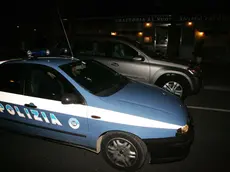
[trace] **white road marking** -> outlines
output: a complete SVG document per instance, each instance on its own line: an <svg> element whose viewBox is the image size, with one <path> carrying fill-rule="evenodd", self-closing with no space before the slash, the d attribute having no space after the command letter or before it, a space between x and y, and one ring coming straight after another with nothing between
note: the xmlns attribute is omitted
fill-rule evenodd
<svg viewBox="0 0 230 172"><path fill-rule="evenodd" d="M212 111L221 112L225 112L230 113L230 110L229 109L225 109L213 108L206 107L192 106L186 106L190 109L194 109L205 110Z"/></svg>
<svg viewBox="0 0 230 172"><path fill-rule="evenodd" d="M206 90L210 90L221 91L226 91L230 92L230 85L229 87L227 86L218 86L210 85L206 85L208 86L204 86L205 91Z"/></svg>

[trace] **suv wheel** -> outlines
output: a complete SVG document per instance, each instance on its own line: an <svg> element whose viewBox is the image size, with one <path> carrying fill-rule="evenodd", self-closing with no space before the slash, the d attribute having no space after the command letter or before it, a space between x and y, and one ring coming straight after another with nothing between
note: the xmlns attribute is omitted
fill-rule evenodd
<svg viewBox="0 0 230 172"><path fill-rule="evenodd" d="M112 133L107 133L103 138L101 147L101 151L104 158L111 166L120 170L131 171L135 171L140 168L144 163L146 159L147 155L147 148L144 142L136 136L128 133L118 132L110 132Z"/></svg>
<svg viewBox="0 0 230 172"><path fill-rule="evenodd" d="M165 77L161 79L158 81L157 81L156 85L162 88L175 95L179 97L183 100L188 96L189 89L189 85L187 81L182 77L175 76L173 77Z"/></svg>

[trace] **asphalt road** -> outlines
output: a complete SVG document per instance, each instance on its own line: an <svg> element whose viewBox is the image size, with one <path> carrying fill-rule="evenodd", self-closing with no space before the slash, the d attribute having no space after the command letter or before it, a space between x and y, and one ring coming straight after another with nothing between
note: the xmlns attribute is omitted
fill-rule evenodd
<svg viewBox="0 0 230 172"><path fill-rule="evenodd" d="M230 119L230 92L218 91L210 90L202 90L200 94L196 96L193 96L186 100L186 104L190 107L190 112L194 119L195 127L195 140L189 155L185 160L178 162L163 164L152 165L146 164L141 171L144 172L167 172L171 171L176 172L202 172L206 171L213 172L230 171L229 162L230 164L230 133L229 135L230 127L229 123ZM67 172L72 171L99 172L117 172L113 168L109 167L100 156L82 149L78 149L34 138L18 135L3 131L0 131L0 171L5 172L14 170L33 171L63 171Z"/></svg>

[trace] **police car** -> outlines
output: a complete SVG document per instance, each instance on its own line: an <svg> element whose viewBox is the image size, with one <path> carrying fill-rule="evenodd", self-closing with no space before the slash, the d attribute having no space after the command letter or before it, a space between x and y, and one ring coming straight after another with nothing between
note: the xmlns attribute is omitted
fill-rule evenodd
<svg viewBox="0 0 230 172"><path fill-rule="evenodd" d="M141 168L147 159L152 163L180 160L187 156L194 137L193 126L185 105L175 96L157 87L150 86L130 80L107 67L93 60L88 60L82 61L75 59L56 57L38 57L39 58L9 60L1 62L0 67L1 80L0 85L0 124L1 128L8 129L22 133L49 139L85 148L94 152L102 155L109 164L119 169L132 171Z"/></svg>

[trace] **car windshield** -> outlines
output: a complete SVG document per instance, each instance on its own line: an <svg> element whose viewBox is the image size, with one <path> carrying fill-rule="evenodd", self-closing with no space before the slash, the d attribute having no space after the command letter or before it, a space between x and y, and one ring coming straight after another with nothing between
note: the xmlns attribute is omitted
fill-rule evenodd
<svg viewBox="0 0 230 172"><path fill-rule="evenodd" d="M75 81L90 92L95 95L100 96L107 96L112 94L116 92L122 88L128 83L128 79L107 67L95 61L91 60L87 60L85 61L80 61L74 62L60 66L61 69L67 74Z"/></svg>

